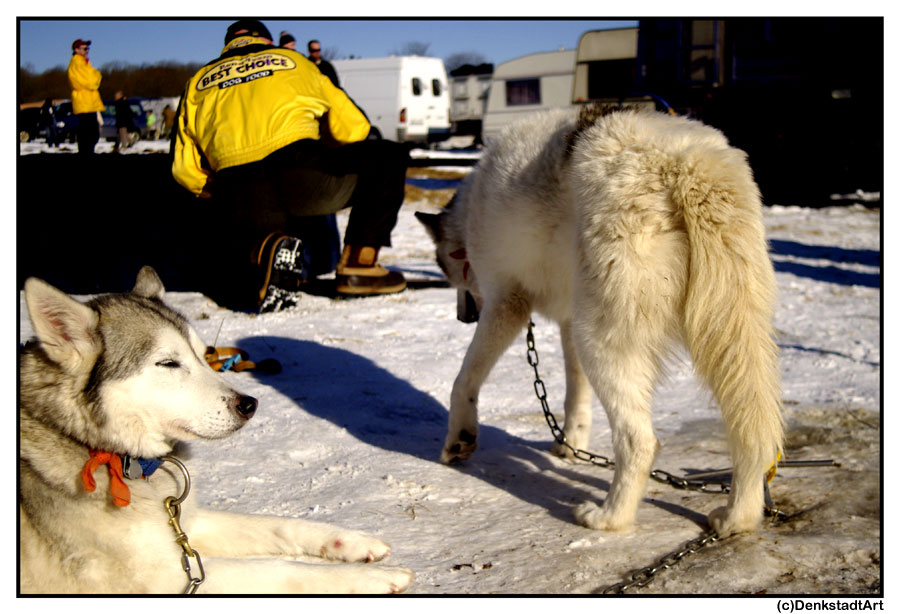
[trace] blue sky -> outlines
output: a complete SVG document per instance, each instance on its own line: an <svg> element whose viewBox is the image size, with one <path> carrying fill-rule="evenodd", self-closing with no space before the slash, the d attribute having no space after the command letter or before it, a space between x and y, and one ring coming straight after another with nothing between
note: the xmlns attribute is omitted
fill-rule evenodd
<svg viewBox="0 0 900 614"><path fill-rule="evenodd" d="M296 20L262 18L274 37L282 30L290 31L302 46L311 38L318 38L325 49L336 48L341 56L376 57L389 55L411 41L429 43L428 55L443 58L458 52L476 52L495 65L526 54L563 48L574 49L582 32L593 29L637 26L637 21L532 19L524 20L432 20L380 19L343 21L310 19ZM154 21L139 19L113 20L24 20L20 20L19 65L38 72L69 64L72 40L80 38L92 41L90 57L94 66L116 61L138 64L172 60L179 62L206 62L217 56L221 50L225 31L231 20L195 20L171 19Z"/></svg>

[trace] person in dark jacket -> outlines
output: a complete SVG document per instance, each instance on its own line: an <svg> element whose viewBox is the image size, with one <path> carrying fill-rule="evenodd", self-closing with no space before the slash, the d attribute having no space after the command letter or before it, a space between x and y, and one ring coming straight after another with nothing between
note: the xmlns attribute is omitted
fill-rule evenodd
<svg viewBox="0 0 900 614"><path fill-rule="evenodd" d="M46 139L48 146L55 147L59 144L59 140L57 131L56 118L54 114L53 102L51 98L47 98L41 108L40 113L40 126L46 129L47 134Z"/></svg>
<svg viewBox="0 0 900 614"><path fill-rule="evenodd" d="M113 150L115 154L131 145L129 133L136 131L134 120L134 114L127 98L122 91L117 91L115 95L115 109L117 136L117 142Z"/></svg>
<svg viewBox="0 0 900 614"><path fill-rule="evenodd" d="M314 39L308 42L309 59L319 68L320 72L329 78L335 87L340 87L339 80L336 71L331 63L321 57L321 45L319 41Z"/></svg>

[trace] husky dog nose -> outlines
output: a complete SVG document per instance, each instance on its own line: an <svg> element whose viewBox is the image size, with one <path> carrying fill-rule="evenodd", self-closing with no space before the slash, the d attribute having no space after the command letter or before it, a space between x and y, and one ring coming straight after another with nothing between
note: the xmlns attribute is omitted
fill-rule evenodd
<svg viewBox="0 0 900 614"><path fill-rule="evenodd" d="M233 406L240 416L246 419L250 419L254 414L258 405L257 399L248 396L241 395L234 398L233 402Z"/></svg>

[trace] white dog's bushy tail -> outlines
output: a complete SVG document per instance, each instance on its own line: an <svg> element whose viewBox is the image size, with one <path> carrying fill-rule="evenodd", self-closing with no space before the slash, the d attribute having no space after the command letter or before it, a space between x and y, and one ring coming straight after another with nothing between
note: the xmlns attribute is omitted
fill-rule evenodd
<svg viewBox="0 0 900 614"><path fill-rule="evenodd" d="M713 390L720 404L727 427L735 470L732 498L759 492L758 480L781 452L783 429L782 409L777 347L773 339L772 317L775 300L775 279L767 248L762 220L760 195L743 152L733 148L719 149L701 145L685 151L671 193L675 206L681 208L688 237L690 258L684 309L684 332L696 371ZM758 495L747 501L732 500L732 515L759 514ZM740 530L748 518L729 518L726 524Z"/></svg>
<svg viewBox="0 0 900 614"><path fill-rule="evenodd" d="M624 504L616 508L619 497L633 505L639 496L639 477L652 455L654 439L649 421L650 397L659 370L658 363L672 337L680 335L690 351L696 372L714 393L722 409L735 468L729 507L711 519L720 535L752 529L760 521L763 504L762 478L782 450L783 428L777 347L773 339L772 317L775 303L775 278L765 239L760 195L744 153L730 146L720 131L686 118L653 113L586 107L567 142L573 186L580 199L581 267L580 298L576 298L576 324L580 328L580 357L610 417L614 432L624 433L616 456L632 460L633 470L622 471L621 489L614 483L604 515L626 517ZM610 526L609 518L587 522L589 526Z"/></svg>

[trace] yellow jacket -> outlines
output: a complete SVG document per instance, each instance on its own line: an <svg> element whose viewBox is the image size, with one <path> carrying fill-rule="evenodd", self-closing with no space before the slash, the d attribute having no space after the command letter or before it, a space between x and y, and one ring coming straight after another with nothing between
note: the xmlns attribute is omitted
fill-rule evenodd
<svg viewBox="0 0 900 614"><path fill-rule="evenodd" d="M260 160L276 150L298 140L320 138L318 119L328 112L328 126L332 136L341 143L361 141L367 137L371 125L342 89L337 88L304 56L292 50L274 47L257 38L247 36L235 39L226 46L221 56L200 69L189 81L183 94L175 124L176 131L172 172L177 182L198 196L202 194L207 183L218 170Z"/></svg>
<svg viewBox="0 0 900 614"><path fill-rule="evenodd" d="M68 79L72 88L72 105L74 114L80 114L105 110L98 90L102 79L100 71L95 68L82 56L78 54L73 54L67 70Z"/></svg>

